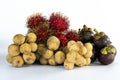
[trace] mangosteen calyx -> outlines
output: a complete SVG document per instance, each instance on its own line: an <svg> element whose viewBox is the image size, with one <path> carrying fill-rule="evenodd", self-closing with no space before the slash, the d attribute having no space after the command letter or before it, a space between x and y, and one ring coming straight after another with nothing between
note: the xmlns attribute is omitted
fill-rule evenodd
<svg viewBox="0 0 120 80"><path fill-rule="evenodd" d="M115 48L111 46L107 46L107 47L102 48L100 52L102 53L100 54L109 54L110 53L115 54L116 53L116 49Z"/></svg>
<svg viewBox="0 0 120 80"><path fill-rule="evenodd" d="M89 28L85 25L83 25L83 28L80 32L79 30L80 40L84 43L89 42L93 42L93 39L94 33L93 33L91 28Z"/></svg>

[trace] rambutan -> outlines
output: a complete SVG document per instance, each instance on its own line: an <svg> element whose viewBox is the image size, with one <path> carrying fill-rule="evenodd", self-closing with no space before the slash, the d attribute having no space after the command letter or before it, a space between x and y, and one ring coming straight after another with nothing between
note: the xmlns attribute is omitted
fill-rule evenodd
<svg viewBox="0 0 120 80"><path fill-rule="evenodd" d="M27 27L30 28L34 28L39 26L41 22L45 22L46 20L47 19L40 14L35 14L31 16L30 16L27 21Z"/></svg>
<svg viewBox="0 0 120 80"><path fill-rule="evenodd" d="M43 40L48 38L49 34L49 28L47 27L43 27L39 28L39 30L35 33L37 36L38 40Z"/></svg>
<svg viewBox="0 0 120 80"><path fill-rule="evenodd" d="M40 22L39 27L48 27L49 29L50 25L48 20L47 20L43 22Z"/></svg>
<svg viewBox="0 0 120 80"><path fill-rule="evenodd" d="M67 30L69 26L69 22L67 17L62 15L61 13L52 13L49 20L50 24L50 27L55 30L59 31L63 31Z"/></svg>
<svg viewBox="0 0 120 80"><path fill-rule="evenodd" d="M64 34L60 33L58 33L57 36L60 41L60 42L62 46L66 46L68 41L68 40Z"/></svg>
<svg viewBox="0 0 120 80"><path fill-rule="evenodd" d="M79 37L76 31L70 30L72 31L68 31L66 35L66 38L70 41L71 40L78 41Z"/></svg>

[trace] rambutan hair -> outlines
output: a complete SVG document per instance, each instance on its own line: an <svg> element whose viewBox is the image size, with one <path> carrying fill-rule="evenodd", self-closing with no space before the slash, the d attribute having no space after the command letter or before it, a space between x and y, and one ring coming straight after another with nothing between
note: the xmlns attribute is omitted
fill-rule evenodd
<svg viewBox="0 0 120 80"><path fill-rule="evenodd" d="M60 41L60 42L62 46L66 46L68 41L68 40L64 34L60 33L58 33L57 36Z"/></svg>
<svg viewBox="0 0 120 80"><path fill-rule="evenodd" d="M30 28L34 28L39 26L40 24L41 23L46 21L46 18L40 14L38 13L36 14L35 14L29 17L27 21L27 27Z"/></svg>
<svg viewBox="0 0 120 80"><path fill-rule="evenodd" d="M43 27L39 28L39 30L34 34L36 34L38 39L41 40L47 39L49 35L49 28L47 27Z"/></svg>
<svg viewBox="0 0 120 80"><path fill-rule="evenodd" d="M77 32L72 30L70 31L68 31L66 35L67 39L70 41L71 40L78 41L79 40L79 36Z"/></svg>
<svg viewBox="0 0 120 80"><path fill-rule="evenodd" d="M51 28L58 31L64 31L68 29L69 27L69 22L67 17L62 15L61 13L52 13L49 20Z"/></svg>

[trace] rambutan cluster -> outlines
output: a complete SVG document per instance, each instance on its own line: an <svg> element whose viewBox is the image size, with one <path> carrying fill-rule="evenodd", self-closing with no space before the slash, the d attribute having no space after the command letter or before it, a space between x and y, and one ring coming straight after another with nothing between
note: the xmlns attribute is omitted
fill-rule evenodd
<svg viewBox="0 0 120 80"><path fill-rule="evenodd" d="M62 33L64 32L62 31L67 31L67 30L69 27L69 21L67 17L62 15L61 13L53 13L49 16L51 17L48 19L44 16L43 16L40 14L36 14L29 17L27 21L27 26L29 29L28 33L29 32L34 32L36 34L39 41L40 42L47 39L48 37L52 35L57 36L58 36L58 33L62 34L62 37L60 34L59 37L61 40L61 44L65 45L65 42L67 42L67 39L64 38ZM66 40L63 44L62 40Z"/></svg>

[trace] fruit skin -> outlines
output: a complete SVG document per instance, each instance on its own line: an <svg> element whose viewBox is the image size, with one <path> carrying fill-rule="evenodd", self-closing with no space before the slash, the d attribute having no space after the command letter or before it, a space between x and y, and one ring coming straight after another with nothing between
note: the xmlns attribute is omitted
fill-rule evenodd
<svg viewBox="0 0 120 80"><path fill-rule="evenodd" d="M36 34L32 33L28 33L26 37L26 41L30 43L32 43L36 41L37 39L37 38Z"/></svg>
<svg viewBox="0 0 120 80"><path fill-rule="evenodd" d="M69 51L79 51L80 49L77 43L73 40L72 40L67 43L67 47Z"/></svg>
<svg viewBox="0 0 120 80"><path fill-rule="evenodd" d="M93 39L94 33L93 33L91 28L89 28L85 25L83 25L83 30L82 28L81 32L79 28L79 32L78 32L80 40L84 43L89 42L93 42Z"/></svg>
<svg viewBox="0 0 120 80"><path fill-rule="evenodd" d="M99 54L98 59L101 64L106 65L110 64L114 61L115 57L115 54L110 53L106 55L103 54Z"/></svg>
<svg viewBox="0 0 120 80"><path fill-rule="evenodd" d="M46 18L41 15L42 14L36 13L38 14L35 14L29 17L27 21L27 27L32 29L38 27L42 21L43 22L46 21Z"/></svg>
<svg viewBox="0 0 120 80"><path fill-rule="evenodd" d="M66 37L68 40L69 42L71 40L78 41L79 37L78 33L76 32L78 31L74 31L72 30L67 32Z"/></svg>
<svg viewBox="0 0 120 80"><path fill-rule="evenodd" d="M99 52L98 48L97 50L96 47L93 47L91 59L91 63L95 62L98 56Z"/></svg>
<svg viewBox="0 0 120 80"><path fill-rule="evenodd" d="M42 27L38 29L39 30L34 33L37 35L38 40L44 40L48 38L49 36L50 31L48 27Z"/></svg>
<svg viewBox="0 0 120 80"><path fill-rule="evenodd" d="M27 53L23 54L23 60L24 60L26 64L33 64L35 62L36 58L35 54L31 52L32 53Z"/></svg>
<svg viewBox="0 0 120 80"><path fill-rule="evenodd" d="M60 41L57 37L53 36L52 36L48 38L47 42L47 46L50 50L54 50L53 51L58 49L60 45Z"/></svg>
<svg viewBox="0 0 120 80"><path fill-rule="evenodd" d="M59 34L58 32L57 37L60 41L60 43L62 46L66 46L68 41L68 40L64 34L60 33Z"/></svg>
<svg viewBox="0 0 120 80"><path fill-rule="evenodd" d="M18 45L14 44L10 44L12 45L9 45L8 50L8 54L11 56L16 56L20 54L20 50L18 49L20 49Z"/></svg>
<svg viewBox="0 0 120 80"><path fill-rule="evenodd" d="M30 43L31 49L32 53L33 52L37 51L38 45L35 43Z"/></svg>
<svg viewBox="0 0 120 80"><path fill-rule="evenodd" d="M93 40L93 33L89 32L83 32L81 33L82 37L81 41L84 43L88 42L92 42Z"/></svg>
<svg viewBox="0 0 120 80"><path fill-rule="evenodd" d="M54 66L58 64L55 62L55 55L53 55L49 60L48 58L48 62L49 64Z"/></svg>
<svg viewBox="0 0 120 80"><path fill-rule="evenodd" d="M57 64L61 64L64 63L65 58L65 54L61 51L57 51L55 54L55 61Z"/></svg>
<svg viewBox="0 0 120 80"><path fill-rule="evenodd" d="M90 58L86 58L86 65L85 63L86 66L90 64L91 63L91 59Z"/></svg>
<svg viewBox="0 0 120 80"><path fill-rule="evenodd" d="M74 63L69 62L67 59L64 61L64 68L68 70L72 70L74 67Z"/></svg>
<svg viewBox="0 0 120 80"><path fill-rule="evenodd" d="M42 56L46 59L48 59L52 57L54 53L52 50L46 49L43 55Z"/></svg>
<svg viewBox="0 0 120 80"><path fill-rule="evenodd" d="M14 57L13 57L12 61L12 65L16 67L22 67L24 63L23 58L19 55Z"/></svg>
<svg viewBox="0 0 120 80"><path fill-rule="evenodd" d="M98 56L99 52L100 54L100 49L96 47L94 43L92 43L93 48L92 53L91 59L91 63L93 63L97 60Z"/></svg>
<svg viewBox="0 0 120 80"><path fill-rule="evenodd" d="M11 64L12 64L13 58L14 57L9 55L9 53L6 57L7 62Z"/></svg>
<svg viewBox="0 0 120 80"><path fill-rule="evenodd" d="M101 49L99 54L98 55L98 60L101 64L106 65L110 64L114 61L116 54L117 50L116 52L116 48L111 45L109 46L107 46Z"/></svg>
<svg viewBox="0 0 120 80"><path fill-rule="evenodd" d="M97 29L95 29L93 30L97 33L94 35L94 40L93 41L96 47L100 49L106 46L109 46L111 43L110 38L103 32L98 32Z"/></svg>
<svg viewBox="0 0 120 80"><path fill-rule="evenodd" d="M31 48L30 44L26 43L25 43L21 45L20 48L20 52L24 54L25 53L30 53L31 52Z"/></svg>
<svg viewBox="0 0 120 80"><path fill-rule="evenodd" d="M96 46L96 47L100 49L111 44L110 38L106 35L104 35L104 36L97 40L94 39L94 43Z"/></svg>
<svg viewBox="0 0 120 80"><path fill-rule="evenodd" d="M49 20L50 23L50 27L55 30L57 31L61 31L59 32L67 30L69 26L69 22L67 17L62 15L61 13L52 13Z"/></svg>
<svg viewBox="0 0 120 80"><path fill-rule="evenodd" d="M88 59L86 60L87 59L78 53L76 55L76 59L75 64L76 66L81 67L89 64ZM87 64L86 62L87 60Z"/></svg>
<svg viewBox="0 0 120 80"><path fill-rule="evenodd" d="M80 48L78 52L79 52L80 55L85 55L87 53L87 49L83 44L81 41L77 41L77 43L79 47Z"/></svg>
<svg viewBox="0 0 120 80"><path fill-rule="evenodd" d="M25 36L21 34L16 34L13 38L14 45L15 44L20 45L24 43L25 41Z"/></svg>
<svg viewBox="0 0 120 80"><path fill-rule="evenodd" d="M44 53L47 49L45 45L43 44L38 44L38 47L37 52L40 56L44 54Z"/></svg>
<svg viewBox="0 0 120 80"><path fill-rule="evenodd" d="M41 58L39 60L40 64L44 65L48 64L48 60L43 57L39 57Z"/></svg>
<svg viewBox="0 0 120 80"><path fill-rule="evenodd" d="M87 50L87 53L83 56L86 58L90 58L92 55L92 51L93 47L91 43L89 42L85 43L84 45Z"/></svg>
<svg viewBox="0 0 120 80"><path fill-rule="evenodd" d="M67 53L66 58L68 62L75 63L76 61L76 56L77 52L75 51L71 51Z"/></svg>

